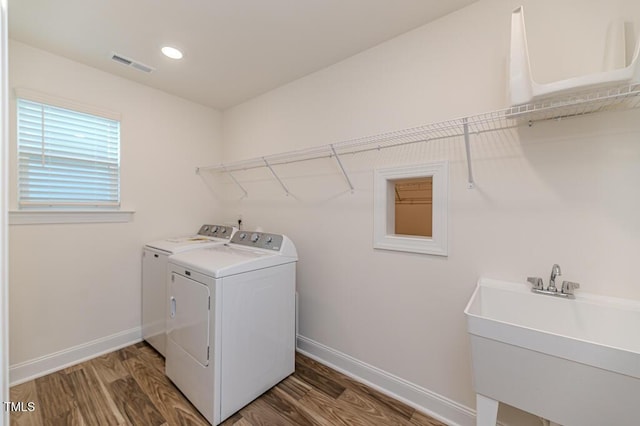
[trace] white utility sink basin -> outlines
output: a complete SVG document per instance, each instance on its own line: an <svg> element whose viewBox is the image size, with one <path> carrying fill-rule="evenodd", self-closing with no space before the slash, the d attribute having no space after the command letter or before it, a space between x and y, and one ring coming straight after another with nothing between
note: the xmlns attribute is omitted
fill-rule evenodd
<svg viewBox="0 0 640 426"><path fill-rule="evenodd" d="M565 426L640 425L640 302L592 295L578 292L574 300L532 293L528 284L511 283L481 278L465 310L471 340L475 387L477 395L477 426L496 425L497 403L501 401Z"/></svg>

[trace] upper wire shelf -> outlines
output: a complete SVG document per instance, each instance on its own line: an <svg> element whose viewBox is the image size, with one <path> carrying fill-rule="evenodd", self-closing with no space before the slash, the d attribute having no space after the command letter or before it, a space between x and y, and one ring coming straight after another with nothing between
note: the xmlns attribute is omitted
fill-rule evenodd
<svg viewBox="0 0 640 426"><path fill-rule="evenodd" d="M216 165L200 167L196 169L197 174L204 171L229 173L263 167L268 167L288 194L288 191L270 166L323 158L335 157L349 185L353 189L349 178L340 161L340 155L357 153L401 146L415 143L459 137L465 137L469 172L469 186L473 187L469 147L469 135L498 131L523 126L530 126L534 123L549 120L557 120L600 112L634 109L640 107L640 83L616 87L578 92L571 95L552 97L542 101L460 118L433 123L422 126L339 142L331 144Z"/></svg>

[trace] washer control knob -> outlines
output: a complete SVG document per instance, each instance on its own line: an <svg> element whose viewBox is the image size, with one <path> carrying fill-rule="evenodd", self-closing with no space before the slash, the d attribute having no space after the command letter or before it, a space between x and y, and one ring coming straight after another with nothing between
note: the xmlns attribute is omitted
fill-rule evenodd
<svg viewBox="0 0 640 426"><path fill-rule="evenodd" d="M240 237L241 240L244 240L246 237L246 233L241 233L239 237Z"/></svg>
<svg viewBox="0 0 640 426"><path fill-rule="evenodd" d="M211 230L212 233L217 233L219 229L219 227L217 226L213 226Z"/></svg>
<svg viewBox="0 0 640 426"><path fill-rule="evenodd" d="M225 234L227 232L227 228L226 227L222 227L220 230L222 234Z"/></svg>
<svg viewBox="0 0 640 426"><path fill-rule="evenodd" d="M271 243L273 240L272 236L267 236L266 241L266 243Z"/></svg>
<svg viewBox="0 0 640 426"><path fill-rule="evenodd" d="M259 239L259 234L257 233L253 233L251 236L251 242L255 242L254 243L258 241Z"/></svg>

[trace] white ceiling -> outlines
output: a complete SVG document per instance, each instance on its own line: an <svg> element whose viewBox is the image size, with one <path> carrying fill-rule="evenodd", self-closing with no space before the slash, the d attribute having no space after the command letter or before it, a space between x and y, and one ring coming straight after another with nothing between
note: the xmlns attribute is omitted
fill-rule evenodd
<svg viewBox="0 0 640 426"><path fill-rule="evenodd" d="M9 30L11 38L109 72L215 108L227 108L330 65L463 7L476 0L172 0L9 0ZM110 60L114 52L155 68L153 73L147 74ZM168 59L159 52L163 45L171 45L183 50L184 58L179 61Z"/></svg>

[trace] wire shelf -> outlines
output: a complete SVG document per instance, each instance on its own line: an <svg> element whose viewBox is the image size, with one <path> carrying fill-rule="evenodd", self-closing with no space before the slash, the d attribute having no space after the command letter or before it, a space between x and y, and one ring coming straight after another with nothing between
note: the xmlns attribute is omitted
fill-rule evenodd
<svg viewBox="0 0 640 426"><path fill-rule="evenodd" d="M238 171L284 164L333 157L340 163L339 156L345 154L352 154L395 147L422 142L460 137L465 137L468 151L468 134L479 134L509 129L522 126L530 126L537 122L570 118L594 113L634 109L640 107L640 83L622 86L596 89L574 93L569 95L551 97L542 101L476 115L433 123L422 126L359 138L326 145L216 165L201 167L196 169L199 174L203 171L232 173ZM469 162L469 183L472 187L471 166ZM347 181L348 177L343 169Z"/></svg>

